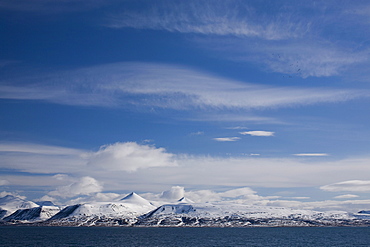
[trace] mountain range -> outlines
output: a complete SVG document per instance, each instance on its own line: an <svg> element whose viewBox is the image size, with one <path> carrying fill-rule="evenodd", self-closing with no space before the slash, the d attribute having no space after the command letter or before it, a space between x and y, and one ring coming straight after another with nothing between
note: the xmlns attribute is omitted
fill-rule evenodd
<svg viewBox="0 0 370 247"><path fill-rule="evenodd" d="M279 207L262 206L238 204L228 202L196 203L186 198L182 198L175 202L167 203L157 206L160 202L150 202L133 192L118 201L112 202L101 202L87 203L64 206L57 206L50 202L41 202L37 203L29 201L10 195L0 198L0 224L27 224L53 226L152 226L226 227L269 226L370 226L370 211L363 210L356 214L352 214L341 211L334 211L322 212L310 210L302 210Z"/></svg>

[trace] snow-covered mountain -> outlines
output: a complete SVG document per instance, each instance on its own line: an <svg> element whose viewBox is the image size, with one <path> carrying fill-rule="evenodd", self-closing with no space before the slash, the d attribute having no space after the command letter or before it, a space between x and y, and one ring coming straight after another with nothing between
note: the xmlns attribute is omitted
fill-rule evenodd
<svg viewBox="0 0 370 247"><path fill-rule="evenodd" d="M356 215L355 213L355 216L360 219L365 219L370 220L370 210L363 210L359 211Z"/></svg>
<svg viewBox="0 0 370 247"><path fill-rule="evenodd" d="M138 217L157 208L148 201L135 193L131 193L118 202L101 202L81 204L66 207L48 220L48 224L61 224L59 223L67 224L90 225L114 225L118 224L122 225L126 225L135 223Z"/></svg>
<svg viewBox="0 0 370 247"><path fill-rule="evenodd" d="M135 193L131 193L117 202L101 202L78 204L65 207L61 209L55 206L39 206L31 202L25 201L19 198L8 197L0 201L1 205L5 205L7 209L18 207L29 207L31 208L21 209L10 215L5 216L2 222L4 224L34 223L40 225L92 226L190 226L194 227L211 226L224 227L265 226L343 226L370 225L369 211L363 211L353 215L341 211L323 212L308 210L301 210L278 207L261 206L238 204L229 202L207 203L195 203L186 198L182 198L174 203L165 204L159 204L159 202L150 202Z"/></svg>
<svg viewBox="0 0 370 247"><path fill-rule="evenodd" d="M308 210L297 210L279 207L255 206L224 203L213 204L209 203L178 203L176 204L168 204L160 206L155 210L140 217L137 225L146 225L151 226L155 225L162 226L237 226L260 225L282 225L297 226L320 225L342 225L349 221L356 219L345 212L320 212Z"/></svg>
<svg viewBox="0 0 370 247"><path fill-rule="evenodd" d="M28 209L20 209L8 216L3 219L5 221L12 222L16 222L20 221L25 222L29 222L44 221L50 218L56 214L60 211L60 207L54 206L38 206L40 207L36 207Z"/></svg>
<svg viewBox="0 0 370 247"><path fill-rule="evenodd" d="M193 203L195 202L187 198L183 197L177 201L180 203Z"/></svg>
<svg viewBox="0 0 370 247"><path fill-rule="evenodd" d="M10 215L16 211L20 209L28 209L40 206L32 201L28 201L23 199L19 197L16 197L12 195L7 195L7 196L0 198L0 219L1 219Z"/></svg>

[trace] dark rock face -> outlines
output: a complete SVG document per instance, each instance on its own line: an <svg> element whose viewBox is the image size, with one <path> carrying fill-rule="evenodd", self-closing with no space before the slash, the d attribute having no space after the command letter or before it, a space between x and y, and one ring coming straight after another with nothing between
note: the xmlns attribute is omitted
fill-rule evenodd
<svg viewBox="0 0 370 247"><path fill-rule="evenodd" d="M0 219L1 219L6 215L7 211L8 210L2 210L0 207Z"/></svg>
<svg viewBox="0 0 370 247"><path fill-rule="evenodd" d="M27 220L32 220L40 216L40 215L42 208L40 207L35 207L37 208L26 209L22 209L18 210L9 216L4 218L4 221L10 221Z"/></svg>
<svg viewBox="0 0 370 247"><path fill-rule="evenodd" d="M80 204L76 204L78 205L68 206L49 219L50 220L56 220L68 217L70 215L79 207L80 207Z"/></svg>

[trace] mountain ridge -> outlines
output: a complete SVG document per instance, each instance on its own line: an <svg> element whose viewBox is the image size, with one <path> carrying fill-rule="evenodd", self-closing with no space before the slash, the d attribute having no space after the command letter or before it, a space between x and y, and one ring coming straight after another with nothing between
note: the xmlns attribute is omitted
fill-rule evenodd
<svg viewBox="0 0 370 247"><path fill-rule="evenodd" d="M369 211L365 210L361 211L357 214L352 214L342 211L334 211L322 212L310 210L303 210L280 207L261 206L240 204L222 203L195 203L185 198L181 198L177 202L165 204L155 207L152 203L133 192L120 200L113 202L101 202L77 204L63 207L49 206L40 206L29 208L19 209L11 214L6 216L1 220L1 224L24 224L24 223L41 225L78 226L139 226L156 227L161 226L202 227L240 227L265 226L370 226L370 219L367 214ZM7 203L13 205L20 202L19 198L9 197L1 201L7 201Z"/></svg>

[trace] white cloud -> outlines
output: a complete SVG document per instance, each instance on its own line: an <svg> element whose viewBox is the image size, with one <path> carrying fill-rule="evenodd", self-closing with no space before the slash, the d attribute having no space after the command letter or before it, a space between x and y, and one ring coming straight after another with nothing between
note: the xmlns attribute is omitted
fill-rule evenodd
<svg viewBox="0 0 370 247"><path fill-rule="evenodd" d="M80 178L76 181L71 184L65 186L61 186L59 187L54 191L49 192L48 194L52 196L56 196L64 198L68 198L73 197L80 195L89 195L93 193L100 192L102 191L103 187L100 182L99 182L95 179L91 177L86 176L81 178Z"/></svg>
<svg viewBox="0 0 370 247"><path fill-rule="evenodd" d="M239 137L225 137L221 138L213 138L213 140L221 142L232 142L236 141L240 139Z"/></svg>
<svg viewBox="0 0 370 247"><path fill-rule="evenodd" d="M244 132L240 132L240 134L244 135L259 136L274 136L274 132L266 131L248 131Z"/></svg>
<svg viewBox="0 0 370 247"><path fill-rule="evenodd" d="M143 107L151 107L168 108L180 110L199 109L251 109L277 107L286 107L327 102L337 102L370 95L366 90L356 91L356 90L290 87L277 87L254 84L227 79L184 67L166 65L142 63L118 63L47 75L38 75L10 80L6 82L0 82L0 98L7 99L42 100L55 103L71 105L83 105L113 107L126 107L134 105L138 108ZM27 85L16 86L20 83L27 81Z"/></svg>
<svg viewBox="0 0 370 247"><path fill-rule="evenodd" d="M57 199L48 195L45 195L43 196L35 201L38 201L36 202L43 201L50 201L54 203L54 205L57 201Z"/></svg>
<svg viewBox="0 0 370 247"><path fill-rule="evenodd" d="M8 195L10 195L24 199L26 199L26 197L24 196L19 195L18 193L12 192L3 191L1 192L0 193L0 198L4 197Z"/></svg>
<svg viewBox="0 0 370 247"><path fill-rule="evenodd" d="M247 187L243 187L245 188L241 188L230 190L220 193L220 196L224 197L233 198L239 197L242 196L246 196L255 195L257 192Z"/></svg>
<svg viewBox="0 0 370 247"><path fill-rule="evenodd" d="M290 197L290 199L303 200L310 199L310 197Z"/></svg>
<svg viewBox="0 0 370 247"><path fill-rule="evenodd" d="M64 174L57 174L52 177L56 179L56 180L63 181L67 181L71 179L68 175Z"/></svg>
<svg viewBox="0 0 370 247"><path fill-rule="evenodd" d="M53 188L66 186L78 182L73 178L87 176L92 177L104 184L104 188L108 191L163 191L163 188L178 184L193 188L210 188L243 187L248 186L277 188L286 187L290 188L297 187L318 187L323 185L323 180L327 185L339 181L348 181L354 178L359 179L355 182L326 186L321 189L337 191L369 191L367 181L370 170L369 163L370 159L366 157L354 159L322 159L318 157L314 159L303 159L299 157L281 158L269 158L249 156L233 157L222 157L179 155L175 155L167 152L161 148L133 143L117 143L102 147L98 152L90 152L77 150L77 155L72 156L46 153L29 154L14 152L0 152L1 164L3 169L12 169L16 171L27 171L31 173L37 173L41 170L45 173L52 173L43 175L38 174L30 176L22 174L0 174L0 180L7 180L11 186L23 186L31 188L35 186L44 186L53 190L58 194L62 194L61 189L56 190ZM59 166L51 166L55 160L55 156L59 157ZM22 159L14 158L17 156L26 156Z"/></svg>
<svg viewBox="0 0 370 247"><path fill-rule="evenodd" d="M226 129L240 130L245 129L249 129L246 127L241 126L238 126L234 127L229 127Z"/></svg>
<svg viewBox="0 0 370 247"><path fill-rule="evenodd" d="M4 179L0 179L0 186L8 185L9 183L9 181Z"/></svg>
<svg viewBox="0 0 370 247"><path fill-rule="evenodd" d="M140 145L134 142L127 142L125 143L114 143L116 144L102 146L98 152L87 154L88 163L86 164L90 167L112 171L122 171L133 172L139 169L154 167L176 166L176 162L173 158L173 154L167 153L164 148L157 148L153 146L145 145Z"/></svg>
<svg viewBox="0 0 370 247"><path fill-rule="evenodd" d="M194 132L189 135L204 135L204 132L202 131L197 131L199 132Z"/></svg>
<svg viewBox="0 0 370 247"><path fill-rule="evenodd" d="M170 200L178 200L184 197L185 192L184 187L178 186L174 186L169 190L163 191L160 197L161 199Z"/></svg>
<svg viewBox="0 0 370 247"><path fill-rule="evenodd" d="M115 200L120 199L121 195L116 193L96 193L93 198L95 202L96 201L98 202L102 202L117 201Z"/></svg>
<svg viewBox="0 0 370 247"><path fill-rule="evenodd" d="M325 153L301 153L297 154L293 154L294 156L309 157L318 157L329 156L329 154Z"/></svg>
<svg viewBox="0 0 370 247"><path fill-rule="evenodd" d="M354 192L370 192L370 180L351 180L347 181L336 183L331 184L323 186L322 186L319 188L326 191L337 192L341 192L345 191Z"/></svg>
<svg viewBox="0 0 370 247"><path fill-rule="evenodd" d="M257 192L248 187L239 188L230 190L222 192L217 192L210 190L197 190L185 192L185 196L195 202L201 203L208 202L214 202L229 201L229 202L246 204L255 205L260 205L265 204L271 199L275 199L279 197L274 196L270 196L264 197L257 194Z"/></svg>
<svg viewBox="0 0 370 247"><path fill-rule="evenodd" d="M185 196L195 202L204 202L221 201L222 197L217 193L213 191L209 190L197 190L195 191L190 191L185 193Z"/></svg>
<svg viewBox="0 0 370 247"><path fill-rule="evenodd" d="M348 199L360 197L357 195L350 194L347 194L343 195L336 196L333 198L340 199Z"/></svg>
<svg viewBox="0 0 370 247"><path fill-rule="evenodd" d="M267 203L267 205L272 206L288 207L291 208L301 209L316 210L321 211L321 210L325 211L330 210L330 211L335 210L335 211L340 210L355 213L366 208L370 204L370 200L332 200L318 201L304 202L300 201L282 200L272 200Z"/></svg>

